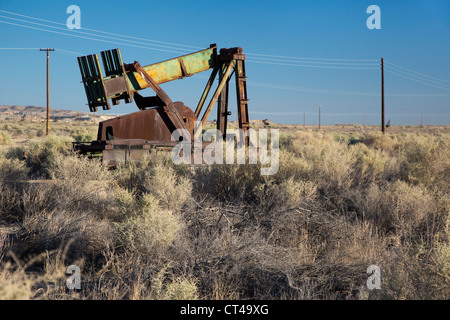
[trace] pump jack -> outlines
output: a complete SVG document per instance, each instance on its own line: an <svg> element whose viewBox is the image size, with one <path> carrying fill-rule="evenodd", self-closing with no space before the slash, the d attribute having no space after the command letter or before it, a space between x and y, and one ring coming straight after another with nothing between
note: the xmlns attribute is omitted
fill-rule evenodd
<svg viewBox="0 0 450 320"><path fill-rule="evenodd" d="M137 61L131 64L123 63L120 48L101 52L105 76L103 76L97 53L77 58L89 106L91 112L96 112L100 106L105 110L111 109L110 99L113 105L118 105L122 99L127 103L135 102L140 111L100 122L96 141L88 142L74 143L74 149L84 154L101 155L108 165L114 165L121 161L138 161L142 155L152 148L173 148L178 142L172 139L172 131L183 129L188 131L192 140L197 139L202 132L194 128L195 121L200 121L203 127L217 101L217 128L225 138L229 113L228 109L229 83L234 72L236 86L238 126L243 134L239 139L241 143L248 143L246 134L249 127L248 106L245 67L245 56L240 47L220 49L219 54L215 43L207 49L142 67ZM181 102L173 102L159 85L177 79L185 78L208 70L212 71L195 111L186 106ZM201 114L217 74L219 83L203 114ZM144 97L137 92L150 87L155 92L156 96Z"/></svg>

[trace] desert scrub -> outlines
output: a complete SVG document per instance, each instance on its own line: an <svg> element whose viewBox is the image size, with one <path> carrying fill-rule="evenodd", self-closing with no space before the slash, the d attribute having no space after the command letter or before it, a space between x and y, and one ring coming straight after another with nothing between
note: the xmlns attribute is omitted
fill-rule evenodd
<svg viewBox="0 0 450 320"><path fill-rule="evenodd" d="M398 147L399 142L398 141L397 136L392 135L388 135L380 133L367 133L361 137L361 141L366 145L371 148L378 150L382 150L391 153L395 151Z"/></svg>
<svg viewBox="0 0 450 320"><path fill-rule="evenodd" d="M30 185L20 192L20 207L21 211L17 212L17 216L21 228L9 236L14 239L10 248L13 253L21 259L27 259L45 252L58 249L73 241L68 254L71 258L76 259L86 256L99 254L112 240L112 231L108 222L98 219L95 208L87 207L84 201L80 206L69 196L61 191L57 184L49 183L40 183Z"/></svg>
<svg viewBox="0 0 450 320"><path fill-rule="evenodd" d="M119 248L124 248L138 252L145 253L154 252L171 245L181 227L181 222L179 218L170 211L161 208L158 204L158 200L151 194L145 194L139 199L133 199L132 195L128 195L122 190L118 196L118 202L123 206L120 210L126 215L121 222L115 223L115 235L116 243Z"/></svg>
<svg viewBox="0 0 450 320"><path fill-rule="evenodd" d="M303 179L315 182L320 190L326 193L331 194L339 193L342 190L348 189L351 183L351 174L353 162L352 155L346 143L337 141L330 135L324 134L313 137L306 136L292 142L292 150L296 157L300 158L302 166L299 174ZM306 143L305 139L308 139Z"/></svg>
<svg viewBox="0 0 450 320"><path fill-rule="evenodd" d="M4 183L12 183L27 179L28 172L28 168L25 167L25 162L17 159L8 159L0 156L0 181Z"/></svg>
<svg viewBox="0 0 450 320"><path fill-rule="evenodd" d="M442 242L440 241L435 243L431 249L424 242L418 242L410 245L397 252L396 256L390 259L383 269L383 275L381 289L378 295L378 299L413 300L448 300L450 297L450 246L448 242Z"/></svg>
<svg viewBox="0 0 450 320"><path fill-rule="evenodd" d="M5 155L8 158L16 158L21 159L26 158L26 164L29 169L29 175L31 178L44 179L48 179L52 178L50 170L54 166L55 159L59 154L65 155L69 154L71 149L71 139L67 137L62 137L51 135L49 135L46 139L40 142L32 144L28 146L11 148Z"/></svg>
<svg viewBox="0 0 450 320"><path fill-rule="evenodd" d="M11 139L10 135L6 132L2 130L0 130L0 145L9 145L11 141Z"/></svg>
<svg viewBox="0 0 450 320"><path fill-rule="evenodd" d="M400 177L400 165L402 157L398 156L392 156L385 151L369 148L367 145L359 143L351 146L349 150L353 156L354 163L352 169L353 187L373 182L390 181L394 181Z"/></svg>
<svg viewBox="0 0 450 320"><path fill-rule="evenodd" d="M392 234L398 236L403 241L408 243L422 239L426 240L431 242L435 235L442 231L445 226L445 222L448 215L444 210L440 210L437 202L434 196L429 190L422 186L418 186L410 185L403 181L399 180L389 185L379 186L374 183L366 190L363 200L358 202L359 208L359 212L366 218L372 220L382 233L386 235Z"/></svg>
<svg viewBox="0 0 450 320"><path fill-rule="evenodd" d="M261 172L261 165L243 164L219 164L197 169L195 177L195 192L205 193L220 201L246 201L253 202L256 200L255 195L255 188L264 181L264 179L260 172Z"/></svg>
<svg viewBox="0 0 450 320"><path fill-rule="evenodd" d="M18 270L13 266L9 263L4 263L0 268L0 300L29 300L33 296L33 292L32 288L33 282L27 274L22 270Z"/></svg>
<svg viewBox="0 0 450 320"><path fill-rule="evenodd" d="M112 179L112 176L107 167L98 159L89 159L88 157L69 152L59 153L54 155L53 160L49 165L48 170L48 174L52 179L65 180L73 180L82 183L86 181L107 181Z"/></svg>
<svg viewBox="0 0 450 320"><path fill-rule="evenodd" d="M86 128L80 128L82 129L77 129L72 132L72 136L75 141L80 142L89 142L93 141L95 136L95 132Z"/></svg>
<svg viewBox="0 0 450 320"><path fill-rule="evenodd" d="M157 300L198 300L197 291L198 291L195 279L191 277L185 278L177 277L172 274L168 271L171 266L168 265L161 268L154 276L151 281L150 298Z"/></svg>
<svg viewBox="0 0 450 320"><path fill-rule="evenodd" d="M405 159L401 166L401 174L403 179L414 184L422 184L428 187L436 186L446 192L450 192L450 144L448 135L438 136L426 135L428 136L412 136L403 143L403 151Z"/></svg>
<svg viewBox="0 0 450 320"><path fill-rule="evenodd" d="M101 218L109 218L113 219L117 211L115 206L111 205L114 201L114 185L111 173L106 166L102 164L100 160L96 159L91 159L69 152L66 154L56 154L51 164L48 168L48 175L53 181L54 191L65 196L59 197L54 197L59 207L82 211L89 212L94 216Z"/></svg>
<svg viewBox="0 0 450 320"><path fill-rule="evenodd" d="M288 178L288 179L278 182L274 179L270 178L266 178L264 183L257 184L253 192L257 200L256 202L258 209L267 212L274 211L274 212L297 207L301 205L307 205L316 200L317 192L317 187L314 182L297 180L292 177Z"/></svg>
<svg viewBox="0 0 450 320"><path fill-rule="evenodd" d="M114 173L115 179L120 187L125 188L130 191L134 191L140 196L147 193L153 195L161 207L166 209L175 211L180 210L184 203L190 199L192 190L192 186L189 174L182 165L174 165L170 158L170 154L160 153L153 152L147 155L139 163L121 164Z"/></svg>

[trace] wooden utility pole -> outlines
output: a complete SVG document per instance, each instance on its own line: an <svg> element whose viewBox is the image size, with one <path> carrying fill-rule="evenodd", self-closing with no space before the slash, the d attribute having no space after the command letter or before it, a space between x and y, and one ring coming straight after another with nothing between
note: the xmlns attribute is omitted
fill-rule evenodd
<svg viewBox="0 0 450 320"><path fill-rule="evenodd" d="M423 115L421 112L421 127L423 127Z"/></svg>
<svg viewBox="0 0 450 320"><path fill-rule="evenodd" d="M381 70L382 86L381 84L382 90L382 94L381 92L382 99L381 104L382 104L381 108L382 120L381 118L382 124L382 133L385 134L385 105L384 86L384 58L381 58Z"/></svg>
<svg viewBox="0 0 450 320"><path fill-rule="evenodd" d="M319 108L319 132L321 129L321 109L322 105L319 104L318 106Z"/></svg>
<svg viewBox="0 0 450 320"><path fill-rule="evenodd" d="M305 116L305 111L303 114L303 125L304 129L306 126L306 122L305 119L306 121Z"/></svg>
<svg viewBox="0 0 450 320"><path fill-rule="evenodd" d="M363 130L364 132L365 124L365 113L363 113Z"/></svg>
<svg viewBox="0 0 450 320"><path fill-rule="evenodd" d="M56 49L52 49L48 48L46 49L40 49L40 51L46 51L47 53L47 113L46 130L46 134L48 137L49 133L49 120L50 116L49 107L49 51L53 51Z"/></svg>

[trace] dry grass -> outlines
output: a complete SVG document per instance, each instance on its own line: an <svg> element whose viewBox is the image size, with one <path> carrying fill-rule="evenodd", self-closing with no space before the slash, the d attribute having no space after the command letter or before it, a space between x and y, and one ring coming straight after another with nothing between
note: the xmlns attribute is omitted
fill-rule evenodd
<svg viewBox="0 0 450 320"><path fill-rule="evenodd" d="M448 299L450 270L449 249L450 173L449 134L446 128L409 128L383 136L368 129L326 127L322 132L297 128L281 129L280 169L274 176L262 176L259 165L218 165L190 168L184 165L174 165L165 153L151 154L139 164L124 165L111 172L98 161L81 158L69 151L71 140L89 137L89 129L61 131L61 137L35 138L29 143L4 147L0 154L0 298L5 299ZM65 286L65 268L73 263L81 268L82 290L70 291ZM366 268L374 263L382 269L382 290L368 291ZM6 128L13 138L21 129L25 136L26 128L9 124ZM25 151L28 159L22 160Z"/></svg>

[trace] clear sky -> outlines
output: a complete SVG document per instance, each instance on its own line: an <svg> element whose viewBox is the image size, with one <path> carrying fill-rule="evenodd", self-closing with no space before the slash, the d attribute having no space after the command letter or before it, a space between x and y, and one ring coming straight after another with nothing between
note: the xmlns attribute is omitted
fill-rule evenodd
<svg viewBox="0 0 450 320"><path fill-rule="evenodd" d="M137 61L146 65L205 48L215 42L219 48L241 46L246 54L246 65L250 119L267 119L282 123L302 123L305 112L307 124L318 124L318 104L322 105L322 124L361 123L365 113L366 124L380 124L381 88L380 58L385 57L386 121L391 120L392 125L419 125L421 113L425 124L450 125L450 0L365 0L247 1L243 0L211 1L196 0L134 1L88 1L80 0L62 1L0 1L0 48L56 48L50 55L50 107L82 111L88 111L76 57L119 47L126 63ZM46 105L46 54L36 49L20 50L0 49L0 56L3 75L0 79L0 105ZM182 101L194 110L210 73L205 72L194 76L162 85L173 101ZM69 15L66 10L72 4L81 8L81 30L69 30L66 25ZM381 29L368 29L366 22L371 15L365 12L370 5L377 5L381 10ZM123 103L104 113L122 114L138 111L134 103ZM230 96L230 109L234 120L236 112L235 98ZM147 96L154 95L150 88L140 93Z"/></svg>

